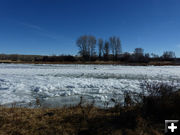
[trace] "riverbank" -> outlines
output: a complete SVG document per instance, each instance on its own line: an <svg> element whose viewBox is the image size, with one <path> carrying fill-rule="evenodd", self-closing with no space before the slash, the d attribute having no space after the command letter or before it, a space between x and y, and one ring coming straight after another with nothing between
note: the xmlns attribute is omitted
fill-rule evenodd
<svg viewBox="0 0 180 135"><path fill-rule="evenodd" d="M125 93L124 104L119 103L116 99L110 99L116 104L114 107L108 108L106 106L103 108L98 108L94 106L93 102L85 105L84 106L82 100L80 100L79 104L75 106L66 107L58 108L42 108L40 105L39 108L26 108L16 107L14 103L10 108L0 106L0 134L5 135L70 135L164 135L164 119L180 119L180 111L179 107L180 101L180 90L174 92L171 86L161 84L155 87L146 86L150 89L148 96L142 95L142 93L138 95L134 96L130 93ZM179 128L177 131L179 135ZM37 106L39 103L37 100Z"/></svg>
<svg viewBox="0 0 180 135"><path fill-rule="evenodd" d="M87 64L92 65L90 64L99 65L123 65L127 66L125 65L130 66L180 66L180 62L175 63L177 62L167 61L159 61L144 63L136 63L128 62L112 61L95 61L85 62L81 61L69 62L64 61L62 62L63 61L59 62L58 61L56 62L49 62L37 61L39 62L35 61L18 61L4 60L0 60L0 63L11 64Z"/></svg>
<svg viewBox="0 0 180 135"><path fill-rule="evenodd" d="M115 135L138 135L142 134L151 135L162 135L162 131L164 126L163 123L153 124L149 121L145 119L138 114L138 107L117 108L103 109L99 109L90 105L84 107L78 106L65 108L52 108L54 109L42 108L31 109L25 108L15 108L17 107L8 108L0 107L0 134L5 135L64 135L108 135L106 134Z"/></svg>

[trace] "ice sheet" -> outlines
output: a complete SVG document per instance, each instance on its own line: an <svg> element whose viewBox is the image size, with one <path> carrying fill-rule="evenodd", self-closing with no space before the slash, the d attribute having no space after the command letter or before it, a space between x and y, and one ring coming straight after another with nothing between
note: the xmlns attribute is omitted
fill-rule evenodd
<svg viewBox="0 0 180 135"><path fill-rule="evenodd" d="M176 80L177 86L180 81L180 66L128 66L106 65L77 65L73 64L65 65L49 65L19 64L0 64L0 104L10 104L16 102L28 103L36 100L36 98L47 99L58 97L78 96L82 95L91 97L98 101L107 101L115 95L122 94L124 90L128 90L137 92L141 91L140 84L143 80L147 80L151 81L155 80L164 81L169 81Z"/></svg>

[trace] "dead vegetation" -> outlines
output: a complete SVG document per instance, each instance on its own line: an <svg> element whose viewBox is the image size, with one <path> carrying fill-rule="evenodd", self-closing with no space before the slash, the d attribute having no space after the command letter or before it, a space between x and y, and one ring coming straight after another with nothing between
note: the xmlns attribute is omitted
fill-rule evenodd
<svg viewBox="0 0 180 135"><path fill-rule="evenodd" d="M130 108L122 109L121 112L116 112L112 109L104 110L105 109L100 109L93 107L90 110L88 106L83 107L77 106L76 107L62 108L44 109L40 108L36 109L20 108L7 108L1 107L0 112L0 134L3 135L62 135L95 135L93 134L99 135L110 134L119 135L123 134L129 135L133 134L134 135L144 134L151 135L152 132L156 132L159 135L160 131L157 129L153 129L153 127L148 127L148 122L140 116L136 115L134 112L134 108Z"/></svg>

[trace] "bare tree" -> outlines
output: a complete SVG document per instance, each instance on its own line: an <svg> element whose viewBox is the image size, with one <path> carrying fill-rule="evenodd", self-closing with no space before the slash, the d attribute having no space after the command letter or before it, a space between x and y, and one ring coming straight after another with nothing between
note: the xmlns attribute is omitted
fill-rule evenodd
<svg viewBox="0 0 180 135"><path fill-rule="evenodd" d="M79 54L84 58L86 59L84 60L89 60L89 58L94 56L95 54L96 40L97 39L93 36L88 36L84 35L84 36L79 37L76 43L79 49Z"/></svg>
<svg viewBox="0 0 180 135"><path fill-rule="evenodd" d="M96 38L93 36L88 36L88 43L89 53L92 58L96 53L95 51L96 45Z"/></svg>
<svg viewBox="0 0 180 135"><path fill-rule="evenodd" d="M115 55L115 51L116 37L114 36L109 38L110 43L110 47L112 52L113 58Z"/></svg>
<svg viewBox="0 0 180 135"><path fill-rule="evenodd" d="M122 53L122 51L121 42L119 38L116 38L115 51L115 56L117 60L118 55L121 53Z"/></svg>
<svg viewBox="0 0 180 135"><path fill-rule="evenodd" d="M99 53L99 58L101 58L103 53L103 40L101 39L98 40Z"/></svg>
<svg viewBox="0 0 180 135"><path fill-rule="evenodd" d="M171 59L177 57L175 56L175 52L171 51L165 51L162 56L163 59L168 59L166 60Z"/></svg>
<svg viewBox="0 0 180 135"><path fill-rule="evenodd" d="M82 57L86 58L84 57L88 57L89 54L88 49L88 36L84 35L84 36L79 37L76 42L77 45L79 49L79 53Z"/></svg>
<svg viewBox="0 0 180 135"><path fill-rule="evenodd" d="M118 59L117 58L120 53L122 53L122 50L120 38L114 36L109 38L110 42L111 49L113 57L114 58Z"/></svg>
<svg viewBox="0 0 180 135"><path fill-rule="evenodd" d="M135 48L134 53L136 55L144 55L144 50L141 48Z"/></svg>
<svg viewBox="0 0 180 135"><path fill-rule="evenodd" d="M105 41L104 50L104 59L107 60L108 60L109 52L109 42L107 41Z"/></svg>

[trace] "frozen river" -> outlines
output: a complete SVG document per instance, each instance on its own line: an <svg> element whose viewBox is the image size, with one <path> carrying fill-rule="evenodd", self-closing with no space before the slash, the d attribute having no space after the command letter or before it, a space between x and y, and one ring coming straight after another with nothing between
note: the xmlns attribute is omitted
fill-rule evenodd
<svg viewBox="0 0 180 135"><path fill-rule="evenodd" d="M169 81L176 80L177 86L180 81L180 66L124 66L102 65L44 65L22 64L0 64L0 104L10 104L15 102L17 103L28 104L34 102L37 98L42 100L44 104L56 104L63 105L70 104L74 102L78 102L79 97L82 95L89 98L95 99L98 103L102 103L106 101L119 94L122 94L124 90L128 90L137 92L141 91L140 87L140 83L144 80L155 81Z"/></svg>

